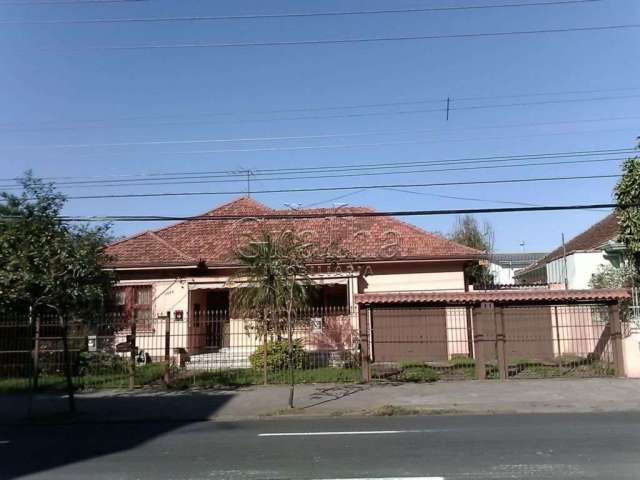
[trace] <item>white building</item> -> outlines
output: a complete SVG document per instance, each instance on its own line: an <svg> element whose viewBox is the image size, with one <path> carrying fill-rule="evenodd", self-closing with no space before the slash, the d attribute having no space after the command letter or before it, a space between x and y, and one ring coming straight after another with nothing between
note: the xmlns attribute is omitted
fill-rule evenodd
<svg viewBox="0 0 640 480"><path fill-rule="evenodd" d="M514 274L518 271L538 261L546 256L546 253L536 253L518 252L516 253L494 253L490 255L489 262L489 268L490 272L493 276L493 283L500 285L511 285L515 283Z"/></svg>
<svg viewBox="0 0 640 480"><path fill-rule="evenodd" d="M598 271L600 267L610 265L618 267L623 260L624 246L618 242L619 228L617 217L613 213L570 240L563 246L561 245L543 258L528 267L515 273L516 283L545 283L566 285L570 289L583 289L590 288L590 282L592 275Z"/></svg>

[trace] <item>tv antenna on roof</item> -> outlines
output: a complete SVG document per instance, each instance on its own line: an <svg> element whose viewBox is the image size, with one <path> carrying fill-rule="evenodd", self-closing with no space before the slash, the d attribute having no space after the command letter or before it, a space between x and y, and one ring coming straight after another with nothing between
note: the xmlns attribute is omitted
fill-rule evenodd
<svg viewBox="0 0 640 480"><path fill-rule="evenodd" d="M293 210L295 210L299 209L302 205L301 203L284 203L284 206Z"/></svg>

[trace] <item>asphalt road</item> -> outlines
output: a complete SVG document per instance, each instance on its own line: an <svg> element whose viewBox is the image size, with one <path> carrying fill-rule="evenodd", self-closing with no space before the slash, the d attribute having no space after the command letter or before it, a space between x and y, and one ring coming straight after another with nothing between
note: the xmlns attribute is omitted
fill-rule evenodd
<svg viewBox="0 0 640 480"><path fill-rule="evenodd" d="M31 426L0 426L0 478L68 479L237 479L314 478L319 479L427 477L453 479L555 479L577 478L640 479L640 413L612 413L606 414L397 417L277 419L247 422L154 423L150 424L135 423Z"/></svg>

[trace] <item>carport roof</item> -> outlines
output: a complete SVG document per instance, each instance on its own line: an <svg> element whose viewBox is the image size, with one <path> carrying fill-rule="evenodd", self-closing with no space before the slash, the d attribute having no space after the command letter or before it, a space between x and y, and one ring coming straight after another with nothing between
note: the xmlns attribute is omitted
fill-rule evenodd
<svg viewBox="0 0 640 480"><path fill-rule="evenodd" d="M630 291L626 289L601 289L579 290L554 290L536 289L534 290L515 290L456 292L411 292L389 293L372 293L356 295L356 302L361 305L380 304L478 304L483 302L504 303L530 303L534 302L543 303L592 302L614 303L623 300L631 299Z"/></svg>

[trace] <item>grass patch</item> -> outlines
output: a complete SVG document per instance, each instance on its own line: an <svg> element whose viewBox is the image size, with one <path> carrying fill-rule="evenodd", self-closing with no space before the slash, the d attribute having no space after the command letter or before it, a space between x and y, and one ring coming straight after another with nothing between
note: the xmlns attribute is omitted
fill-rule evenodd
<svg viewBox="0 0 640 480"><path fill-rule="evenodd" d="M109 389L128 387L129 378L127 373L110 373L108 374L89 374L73 378L75 390ZM135 373L135 386L141 386L148 385L159 381L164 376L164 364L158 363L154 363L138 366ZM43 374L39 376L38 387L38 392L66 392L66 380L63 374ZM10 378L6 379L0 379L0 394L5 393L23 393L29 391L29 379L25 378Z"/></svg>
<svg viewBox="0 0 640 480"><path fill-rule="evenodd" d="M186 375L172 383L172 388L183 389L194 387L207 388L238 387L263 384L263 372L252 369L231 369L218 371L202 372L195 372L191 375ZM295 371L295 384L322 383L352 383L359 382L361 378L360 369L347 369L328 367L313 369L301 369ZM290 380L289 371L268 372L268 384L288 384Z"/></svg>
<svg viewBox="0 0 640 480"><path fill-rule="evenodd" d="M399 376L399 380L409 382L434 382L438 381L440 377L437 371L430 367L424 366L419 367L411 367L403 369Z"/></svg>
<svg viewBox="0 0 640 480"><path fill-rule="evenodd" d="M385 405L380 407L372 412L372 415L377 416L402 416L417 415L421 413L419 409L411 408L402 406L392 405Z"/></svg>

